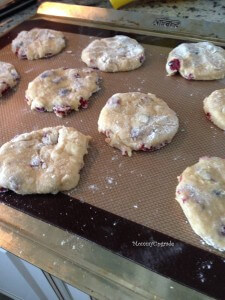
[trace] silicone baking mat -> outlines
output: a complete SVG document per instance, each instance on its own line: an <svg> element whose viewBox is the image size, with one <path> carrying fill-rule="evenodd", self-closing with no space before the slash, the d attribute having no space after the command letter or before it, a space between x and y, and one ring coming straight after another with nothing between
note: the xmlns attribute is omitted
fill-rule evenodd
<svg viewBox="0 0 225 300"><path fill-rule="evenodd" d="M88 154L85 158L85 165L81 172L81 179L77 188L69 193L70 196L127 219L208 251L212 251L225 258L223 254L205 245L201 240L192 230L175 198L175 190L177 183L177 178L187 166L196 163L201 156L215 156L224 157L225 143L223 131L215 127L205 116L203 110L203 99L213 91L224 87L225 80L211 81L188 81L179 76L167 77L165 69L165 65L168 54L178 42L155 37L133 36L144 45L146 56L146 60L141 68L130 72L112 73L99 72L102 78L101 85L101 90L91 97L88 108L71 114L63 119L56 117L54 113L43 113L31 111L25 100L25 91L29 82L45 70L62 67L77 68L86 66L80 59L82 49L97 37L113 36L115 32L111 31L78 27L35 20L25 23L16 28L1 40L0 60L12 63L22 77L17 88L2 98L0 102L0 140L2 144L14 137L15 135L50 126L64 125L74 127L83 133L92 136L93 140ZM132 157L122 156L120 151L110 147L104 142L105 136L98 133L97 124L99 113L109 97L118 92L136 92L153 93L164 100L178 114L180 125L179 130L171 143L160 150L153 152L133 152ZM10 43L17 33L24 29L32 28L37 26L63 30L67 40L67 46L60 54L48 59L43 59L34 61L20 60L12 53Z"/></svg>

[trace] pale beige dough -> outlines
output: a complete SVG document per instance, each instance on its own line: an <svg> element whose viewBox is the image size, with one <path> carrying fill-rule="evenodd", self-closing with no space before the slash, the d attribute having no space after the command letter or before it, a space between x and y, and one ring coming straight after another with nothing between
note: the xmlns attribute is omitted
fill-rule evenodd
<svg viewBox="0 0 225 300"><path fill-rule="evenodd" d="M97 68L102 71L107 72L113 72L126 71L133 70L140 67L143 63L145 59L144 49L137 41L126 36L118 35L111 38L105 38L93 41L82 51L81 60L87 64L87 66Z"/></svg>
<svg viewBox="0 0 225 300"><path fill-rule="evenodd" d="M209 42L201 42L197 43L185 43L181 44L174 49L170 52L167 61L166 68L168 75L173 75L179 72L181 76L186 79L193 80L210 80L221 79L225 77L225 50Z"/></svg>
<svg viewBox="0 0 225 300"><path fill-rule="evenodd" d="M225 89L219 89L221 90L217 90L212 93L206 98L204 100L204 110L208 119L210 120L217 126L223 130L225 130Z"/></svg>
<svg viewBox="0 0 225 300"><path fill-rule="evenodd" d="M80 176L79 173L84 164L83 157L87 152L88 144L91 138L82 134L74 128L61 126L51 127L19 135L14 138L0 147L0 191L7 189L11 190L18 194L47 193L55 193L72 189L78 184Z"/></svg>
<svg viewBox="0 0 225 300"><path fill-rule="evenodd" d="M90 68L78 69L71 69L62 68L58 69L48 70L38 76L31 82L29 83L28 88L25 93L28 105L30 105L32 110L35 110L43 112L54 112L57 116L61 117L65 116L73 110L77 111L81 108L87 108L89 99L91 95L99 90L99 77L97 72Z"/></svg>
<svg viewBox="0 0 225 300"><path fill-rule="evenodd" d="M107 135L106 142L111 146L120 149L124 155L125 154L132 155L132 150L152 151L160 148L171 142L179 127L179 122L175 112L162 100L151 94L147 94L136 92L131 93L119 93L112 96L103 108L100 114L98 122L98 131Z"/></svg>
<svg viewBox="0 0 225 300"><path fill-rule="evenodd" d="M176 199L181 206L193 230L197 234L208 244L219 250L224 251L225 249L225 160L217 157L203 157L194 165L185 169L181 176L178 177L179 184L176 189Z"/></svg>
<svg viewBox="0 0 225 300"><path fill-rule="evenodd" d="M53 56L59 53L66 45L65 39L63 33L58 31L46 29L35 28L29 31L24 31L20 32L16 38L12 42L12 51L21 59L26 59L31 60L49 57Z"/></svg>
<svg viewBox="0 0 225 300"><path fill-rule="evenodd" d="M15 68L12 64L0 61L0 97L1 97L10 89L17 85L18 82L20 77Z"/></svg>

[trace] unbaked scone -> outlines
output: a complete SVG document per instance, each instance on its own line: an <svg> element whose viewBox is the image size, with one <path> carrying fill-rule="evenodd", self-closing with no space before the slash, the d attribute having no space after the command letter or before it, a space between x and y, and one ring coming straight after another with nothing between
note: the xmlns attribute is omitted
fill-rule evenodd
<svg viewBox="0 0 225 300"><path fill-rule="evenodd" d="M210 120L217 126L223 130L225 130L225 89L219 89L221 90L217 90L212 93L206 98L204 100L204 110L208 119Z"/></svg>
<svg viewBox="0 0 225 300"><path fill-rule="evenodd" d="M126 71L133 70L140 67L143 63L145 59L144 49L137 41L126 36L120 35L116 36L92 41L82 52L81 59L90 67L96 68L102 71L107 72L113 72Z"/></svg>
<svg viewBox="0 0 225 300"><path fill-rule="evenodd" d="M194 165L185 169L181 176L178 177L179 184L176 189L176 199L181 206L193 230L197 234L208 244L221 251L225 251L225 160L217 157L203 157Z"/></svg>
<svg viewBox="0 0 225 300"><path fill-rule="evenodd" d="M83 157L87 152L88 144L91 138L82 134L75 129L70 127L59 126L55 127L51 127L19 135L3 145L0 149L0 191L11 190L19 194L46 193L55 193L72 189L78 184L80 176L79 173L84 164Z"/></svg>
<svg viewBox="0 0 225 300"><path fill-rule="evenodd" d="M90 68L78 69L59 68L59 69L48 70L39 75L31 82L29 84L25 94L28 105L30 105L32 110L36 110L42 112L54 112L59 117L65 116L73 110L77 111L81 108L87 108L89 99L91 95L99 90L99 77L97 72Z"/></svg>
<svg viewBox="0 0 225 300"><path fill-rule="evenodd" d="M0 61L0 97L1 97L10 89L17 85L18 81L20 77L15 68L12 64Z"/></svg>
<svg viewBox="0 0 225 300"><path fill-rule="evenodd" d="M55 55L59 53L64 48L66 44L65 39L63 33L58 31L47 29L35 28L29 31L24 31L20 32L16 38L12 42L12 51L17 55L19 59L26 59L31 60L43 58L47 58Z"/></svg>
<svg viewBox="0 0 225 300"><path fill-rule="evenodd" d="M179 122L175 112L162 100L151 94L146 94L138 92L128 93L117 93L111 97L101 111L98 122L98 131L103 133L107 136L106 141L110 146L120 149L123 155L128 154L130 157L132 154L132 150L152 151L160 148L171 142L179 127Z"/></svg>
<svg viewBox="0 0 225 300"><path fill-rule="evenodd" d="M174 49L170 52L167 61L166 68L168 75L173 75L178 72L186 79L191 80L210 80L221 79L225 77L225 50L209 42L200 42L198 43L185 43L181 44Z"/></svg>

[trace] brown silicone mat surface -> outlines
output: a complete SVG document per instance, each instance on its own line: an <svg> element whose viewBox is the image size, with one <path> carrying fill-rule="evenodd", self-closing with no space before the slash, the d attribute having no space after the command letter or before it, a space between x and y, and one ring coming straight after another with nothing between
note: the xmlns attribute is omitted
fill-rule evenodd
<svg viewBox="0 0 225 300"><path fill-rule="evenodd" d="M33 61L20 60L11 52L10 43L0 50L0 60L12 63L21 75L20 83L14 92L9 92L0 102L0 143L2 144L14 137L15 135L45 127L61 125L72 126L93 138L89 153L85 158L85 165L81 173L81 179L77 188L70 192L71 196L108 211L196 246L223 256L224 255L203 244L200 239L192 230L174 196L177 183L177 178L187 166L195 164L202 155L224 157L225 141L224 132L207 120L203 112L203 99L213 91L224 87L225 80L200 82L188 81L179 76L167 77L165 70L166 58L172 48L166 46L165 40L158 38L146 38L142 36L136 37L142 42L146 52L146 60L141 68L134 71L117 73L113 74L99 72L102 78L101 90L92 97L88 108L79 112L75 112L63 119L58 118L52 113L43 113L31 111L25 100L24 96L28 83L45 70L61 67L86 67L80 58L81 51L97 36L101 36L101 30L96 30L97 34L95 36L64 32L68 42L66 49L58 55L51 58ZM178 133L170 144L158 151L152 152L134 152L131 158L122 156L120 151L112 148L105 143L105 136L97 132L97 122L99 114L109 97L115 93L132 91L150 92L165 100L168 104L179 116L180 125ZM113 35L112 30L108 35Z"/></svg>

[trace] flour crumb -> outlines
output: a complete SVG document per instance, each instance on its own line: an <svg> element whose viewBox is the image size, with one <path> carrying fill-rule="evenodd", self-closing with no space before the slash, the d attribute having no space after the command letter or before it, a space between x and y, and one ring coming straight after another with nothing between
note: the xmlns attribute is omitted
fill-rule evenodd
<svg viewBox="0 0 225 300"><path fill-rule="evenodd" d="M96 184L92 184L88 186L88 189L92 191L94 193L99 190L98 186Z"/></svg>
<svg viewBox="0 0 225 300"><path fill-rule="evenodd" d="M32 72L33 70L33 68L29 69L26 71L25 72L26 74Z"/></svg>
<svg viewBox="0 0 225 300"><path fill-rule="evenodd" d="M112 157L112 161L118 160L118 155L116 155Z"/></svg>
<svg viewBox="0 0 225 300"><path fill-rule="evenodd" d="M175 159L175 161L179 159L180 158L182 157L179 155L178 156L173 158L174 161Z"/></svg>
<svg viewBox="0 0 225 300"><path fill-rule="evenodd" d="M201 271L199 274L198 272L198 277L203 284L206 280L206 278L205 278L203 273Z"/></svg>
<svg viewBox="0 0 225 300"><path fill-rule="evenodd" d="M106 180L108 184L113 184L114 182L114 178L112 177L106 177Z"/></svg>

